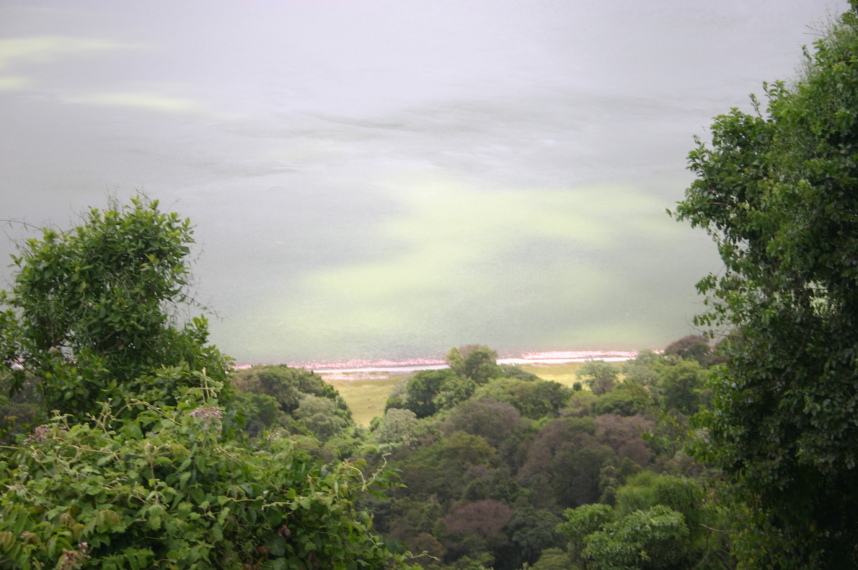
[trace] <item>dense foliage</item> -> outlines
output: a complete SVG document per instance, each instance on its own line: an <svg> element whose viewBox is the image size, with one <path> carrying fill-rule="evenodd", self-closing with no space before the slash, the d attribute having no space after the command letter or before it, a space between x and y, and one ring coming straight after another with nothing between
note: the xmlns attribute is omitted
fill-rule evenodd
<svg viewBox="0 0 858 570"><path fill-rule="evenodd" d="M732 568L727 531L731 504L714 492L717 482L705 467L687 456L688 418L708 401L703 382L705 366L674 353L664 356L642 351L640 358L626 363L586 362L577 374L590 389L573 389L491 361L482 362L494 375L477 383L450 370L416 372L397 389L388 401L386 415L373 423L373 431L359 452L372 463L386 454L388 464L398 470L404 486L370 503L380 530L407 545L422 567L438 570L465 569L516 570L526 568L598 569L609 568ZM694 347L690 354L710 363L712 347L691 336L676 345ZM467 347L474 354L493 354L487 347Z"/></svg>
<svg viewBox="0 0 858 570"><path fill-rule="evenodd" d="M284 438L258 441L254 446L221 437L221 409L214 400L203 400L200 394L185 392L178 407L151 408L119 422L107 411L93 423L70 424L64 417L42 426L19 447L4 454L0 472L6 491L0 498L0 563L24 569L57 566L64 568L384 568L397 566L383 542L370 532L372 524L369 513L355 506L355 498L383 480L365 479L358 465L343 463L325 465Z"/></svg>
<svg viewBox="0 0 858 570"><path fill-rule="evenodd" d="M81 420L100 410L100 402L112 400L118 411L132 397L160 404L174 405L173 390L179 386L198 386L201 372L218 381L225 380L228 362L216 348L207 344L207 324L204 317L195 317L180 325L177 312L193 304L186 291L189 277L189 246L193 242L190 222L174 213L160 212L157 202L135 197L129 206L114 205L106 210L90 209L82 224L68 231L44 229L41 239L32 238L21 244L14 262L18 269L11 292L0 292L0 333L0 362L6 370L6 393L20 392L26 380L31 381L46 409L72 415Z"/></svg>
<svg viewBox="0 0 858 570"><path fill-rule="evenodd" d="M690 155L690 166L697 176L676 212L680 219L707 230L717 244L726 269L701 281L697 288L707 296L711 311L698 321L729 333L723 345L727 361L712 384L714 401L705 423L708 428L708 457L722 467L751 507L751 524L745 533L744 554L748 566L794 568L858 567L858 473L856 463L858 431L858 259L858 35L858 16L853 9L842 16L808 55L803 75L793 84L777 83L766 86L767 106L764 112L756 99L754 115L734 109L713 123L711 147L701 143Z"/></svg>
<svg viewBox="0 0 858 570"><path fill-rule="evenodd" d="M47 231L22 245L13 291L1 293L0 334L3 391L15 397L3 409L31 420L51 416L25 436L13 433L23 425L7 421L6 439L18 438L0 449L0 566L26 569L53 568L254 568L359 569L409 568L401 545L374 534L371 514L356 499L391 485L383 465L367 471L360 461L324 461L319 450L354 425L349 411L337 393L312 373L277 367L251 371L238 377L239 397L228 381L227 359L206 343L205 321L199 317L179 325L177 305L191 303L185 293L191 226L176 215L160 213L157 203L135 198L130 206L90 211L82 225L68 232ZM263 436L251 439L238 431L242 416L250 418L251 433ZM358 433L350 432L346 440L359 441Z"/></svg>
<svg viewBox="0 0 858 570"><path fill-rule="evenodd" d="M355 425L349 407L336 390L318 375L308 370L292 368L285 365L263 365L234 371L231 379L235 392L235 403L242 411L246 421L243 430L249 436L287 437L297 442L306 450L326 460L345 459L351 457L364 438L365 430Z"/></svg>
<svg viewBox="0 0 858 570"><path fill-rule="evenodd" d="M748 114L735 109L715 119L710 146L699 141L689 160L697 178L676 210L677 217L710 232L717 244L726 269L699 282L710 310L697 321L724 336L716 352L709 338L692 335L625 363L584 362L570 387L497 362L497 352L479 344L450 349L447 369L416 372L396 387L369 429L356 426L343 398L317 374L284 366L261 366L230 373L226 357L207 343L205 319L178 317L195 303L187 296L190 223L144 199L87 214L83 224L68 232L49 230L21 245L12 291L0 293L0 359L6 444L0 450L0 566L20 568L408 568L415 563L428 570L547 570L793 568L858 568L858 501L855 442L858 437L858 260L858 196L858 2L816 45L799 82L766 86L768 108Z"/></svg>

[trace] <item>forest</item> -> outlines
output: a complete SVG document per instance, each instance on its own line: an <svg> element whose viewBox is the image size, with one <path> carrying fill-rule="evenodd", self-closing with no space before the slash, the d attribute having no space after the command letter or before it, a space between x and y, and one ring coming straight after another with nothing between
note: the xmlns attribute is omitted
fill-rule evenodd
<svg viewBox="0 0 858 570"><path fill-rule="evenodd" d="M160 371L155 377L190 381L181 398L158 401L154 393L119 408L99 401L83 416L84 404L72 395L73 404L47 422L39 379L18 368L22 389L3 408L7 456L4 465L8 494L1 500L0 543L9 559L33 568L58 558L68 567L141 567L198 564L257 567L316 568L339 567L313 547L291 560L285 544L300 529L311 535L356 531L331 513L367 521L361 529L384 555L371 564L357 564L363 555L354 550L340 561L348 568L398 564L435 569L470 569L687 567L718 568L732 564L727 533L735 517L715 495L717 475L688 455L689 418L710 400L704 374L717 360L707 338L691 335L672 344L661 354L645 351L628 363L585 362L571 387L540 378L517 367L497 364L497 354L487 346L454 347L447 354L448 369L418 371L400 381L369 428L357 426L345 401L333 387L312 371L277 364L233 370L226 379L209 371L195 375L188 364ZM294 492L301 475L310 477L310 489L276 514L262 496L285 484ZM301 499L320 501L319 484L342 488L351 483L361 492L340 496L323 487L321 497L331 505L312 516L300 516ZM249 559L239 550L240 521L268 528L251 534L257 546ZM276 464L258 464L264 449L269 461L290 463L285 471ZM32 494L40 497L38 513L33 513ZM214 460L222 452L231 460Z"/></svg>
<svg viewBox="0 0 858 570"><path fill-rule="evenodd" d="M670 215L710 234L725 266L697 283L707 310L694 320L701 332L623 363L586 361L568 386L501 363L492 347L473 345L450 348L444 369L417 371L397 384L369 426L358 425L341 393L314 372L276 364L239 370L209 341L205 310L189 294L193 224L144 197L89 210L71 230L48 229L19 246L11 289L0 292L0 355L4 396L0 418L0 566L12 568L191 568L557 570L858 567L858 362L858 20L855 3L806 54L805 66L795 82L765 84L766 105L753 97L751 114L735 109L714 119L710 141L698 140L688 159L695 180Z"/></svg>

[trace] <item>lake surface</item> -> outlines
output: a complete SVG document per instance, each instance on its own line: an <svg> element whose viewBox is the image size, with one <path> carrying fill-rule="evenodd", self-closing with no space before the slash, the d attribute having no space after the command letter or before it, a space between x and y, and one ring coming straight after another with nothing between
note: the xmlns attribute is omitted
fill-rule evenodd
<svg viewBox="0 0 858 570"><path fill-rule="evenodd" d="M748 109L748 94L761 92L762 80L791 79L801 61L801 46L815 41L829 16L847 9L847 1L728 0L721 2L678 0L581 2L569 0L296 0L251 2L7 0L0 4L0 218L67 227L84 209L141 191L196 222L196 297L218 313L211 323L212 341L241 363L436 358L452 346L483 342L508 355L528 351L657 348L694 331L690 319L703 308L693 283L720 265L709 238L676 223L666 215L692 179L684 167L695 134L705 138L712 117L735 106ZM32 236L22 224L1 225L9 240ZM13 246L0 239L0 256L6 259ZM8 283L11 269L1 267L0 278Z"/></svg>

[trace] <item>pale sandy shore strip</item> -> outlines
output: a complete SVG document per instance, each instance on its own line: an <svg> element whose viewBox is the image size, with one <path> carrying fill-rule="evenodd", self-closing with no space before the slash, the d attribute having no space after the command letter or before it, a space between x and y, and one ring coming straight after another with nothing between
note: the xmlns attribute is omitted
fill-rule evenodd
<svg viewBox="0 0 858 570"><path fill-rule="evenodd" d="M302 366L322 375L338 375L365 373L394 374L406 375L417 371L442 369L447 368L446 362L439 360L419 360L403 362L388 361L368 362L363 361L325 364L317 363ZM517 357L499 358L498 364L524 365L535 364L560 364L574 362L583 362L589 360L600 360L614 362L629 360L637 356L637 351L557 351L547 352L527 353Z"/></svg>
<svg viewBox="0 0 858 570"><path fill-rule="evenodd" d="M333 362L289 363L290 367L307 369L329 378L334 375L338 378L348 378L368 377L376 375L405 375L424 370L435 370L447 368L447 364L442 359L414 359L405 361L379 360L353 360ZM550 351L525 353L519 356L498 358L498 363L516 365L560 364L574 362L584 362L588 360L601 360L611 362L616 362L634 359L637 355L637 351ZM251 368L251 364L240 364L233 368L237 369Z"/></svg>

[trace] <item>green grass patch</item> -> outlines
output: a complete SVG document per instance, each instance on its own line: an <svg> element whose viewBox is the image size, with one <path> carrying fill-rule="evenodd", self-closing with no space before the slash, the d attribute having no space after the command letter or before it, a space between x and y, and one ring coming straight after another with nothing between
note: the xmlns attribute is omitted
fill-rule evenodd
<svg viewBox="0 0 858 570"><path fill-rule="evenodd" d="M557 382L565 386L572 387L574 383L581 380L576 376L578 371L584 364L584 362L569 362L571 363L553 364L536 364L520 365L519 367L528 372L535 374L544 380L553 381ZM608 363L617 368L619 375L618 381L622 381L623 376L622 371L625 361Z"/></svg>
<svg viewBox="0 0 858 570"><path fill-rule="evenodd" d="M389 395L396 384L406 377L402 375L389 375L385 373L362 373L327 375L322 375L325 380L335 388L345 400L352 412L353 418L357 425L368 427L374 417L384 415L384 408Z"/></svg>
<svg viewBox="0 0 858 570"><path fill-rule="evenodd" d="M360 426L368 427L375 416L383 416L386 402L395 385L408 375L391 375L386 372L353 372L351 373L320 373L324 380L336 388L351 409L354 420ZM579 380L576 374L583 362L556 364L537 364L519 365L523 370L535 374L544 380L553 381L569 387ZM620 369L624 362L611 363Z"/></svg>
<svg viewBox="0 0 858 570"><path fill-rule="evenodd" d="M576 375L583 363L577 362L554 364L536 364L520 365L519 367L527 372L533 373L544 380L553 381L571 387L575 382L579 380Z"/></svg>

